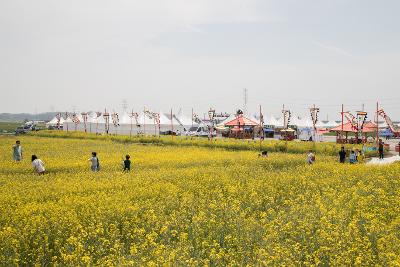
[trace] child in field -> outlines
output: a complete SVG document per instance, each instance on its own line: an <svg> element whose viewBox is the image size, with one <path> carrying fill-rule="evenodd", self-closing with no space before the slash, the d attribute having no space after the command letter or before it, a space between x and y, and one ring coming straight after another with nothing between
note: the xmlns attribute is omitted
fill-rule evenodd
<svg viewBox="0 0 400 267"><path fill-rule="evenodd" d="M92 162L91 163L91 170L94 172L96 172L100 170L100 166L98 156L97 158L97 154L96 152L92 152L92 156L88 161Z"/></svg>
<svg viewBox="0 0 400 267"><path fill-rule="evenodd" d="M307 156L307 161L309 165L313 164L315 161L315 156L311 150L310 150L308 155Z"/></svg>
<svg viewBox="0 0 400 267"><path fill-rule="evenodd" d="M127 158L123 161L124 167L123 171L125 172L129 172L130 171L131 163L130 159L130 155L126 155L125 158Z"/></svg>
<svg viewBox="0 0 400 267"><path fill-rule="evenodd" d="M31 159L32 161L32 166L34 167L34 171L39 175L43 175L45 173L45 169L44 164L42 160L38 159L36 155L32 155Z"/></svg>
<svg viewBox="0 0 400 267"><path fill-rule="evenodd" d="M15 145L13 145L13 157L14 161L18 163L19 162L21 161L23 157L22 154L22 145L21 147L20 142L21 141L17 140Z"/></svg>
<svg viewBox="0 0 400 267"><path fill-rule="evenodd" d="M262 151L261 154L258 155L259 157L266 158L268 157L268 152L266 151Z"/></svg>

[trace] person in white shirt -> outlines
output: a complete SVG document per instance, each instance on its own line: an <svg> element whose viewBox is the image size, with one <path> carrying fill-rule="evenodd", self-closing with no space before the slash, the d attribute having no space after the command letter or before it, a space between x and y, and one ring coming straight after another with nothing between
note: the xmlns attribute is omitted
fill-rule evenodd
<svg viewBox="0 0 400 267"><path fill-rule="evenodd" d="M34 168L34 170L37 174L42 175L45 173L45 169L44 164L42 160L38 159L36 155L32 155L31 161L32 159L32 165Z"/></svg>
<svg viewBox="0 0 400 267"><path fill-rule="evenodd" d="M309 154L307 156L307 161L309 165L313 164L315 161L315 156L312 151L309 151Z"/></svg>
<svg viewBox="0 0 400 267"><path fill-rule="evenodd" d="M91 170L94 172L96 172L100 170L100 166L98 156L97 158L97 154L96 152L92 152L92 156L88 161L92 162L91 163Z"/></svg>

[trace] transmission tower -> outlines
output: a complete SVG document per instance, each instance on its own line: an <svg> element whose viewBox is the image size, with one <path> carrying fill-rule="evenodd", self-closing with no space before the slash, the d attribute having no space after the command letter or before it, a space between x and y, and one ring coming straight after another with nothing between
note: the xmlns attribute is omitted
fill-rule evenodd
<svg viewBox="0 0 400 267"><path fill-rule="evenodd" d="M243 112L246 116L247 115L247 111L248 97L248 90L249 89L245 88L243 90L243 99L244 101Z"/></svg>
<svg viewBox="0 0 400 267"><path fill-rule="evenodd" d="M122 109L124 113L127 111L128 104L126 99L123 99L122 104Z"/></svg>

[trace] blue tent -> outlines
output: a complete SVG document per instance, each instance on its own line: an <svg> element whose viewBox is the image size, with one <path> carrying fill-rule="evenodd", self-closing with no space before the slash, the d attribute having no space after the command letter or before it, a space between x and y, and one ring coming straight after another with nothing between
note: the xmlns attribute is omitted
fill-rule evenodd
<svg viewBox="0 0 400 267"><path fill-rule="evenodd" d="M268 128L264 128L264 132L267 133L272 133L270 132L274 133L274 129Z"/></svg>
<svg viewBox="0 0 400 267"><path fill-rule="evenodd" d="M387 127L384 131L380 131L379 134L379 136L386 137L393 137L394 135L392 131L388 128Z"/></svg>

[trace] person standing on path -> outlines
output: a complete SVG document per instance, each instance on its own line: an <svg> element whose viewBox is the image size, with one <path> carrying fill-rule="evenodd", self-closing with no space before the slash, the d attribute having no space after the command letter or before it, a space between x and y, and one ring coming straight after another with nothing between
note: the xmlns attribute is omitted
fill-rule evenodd
<svg viewBox="0 0 400 267"><path fill-rule="evenodd" d="M45 173L45 169L43 161L39 159L38 158L36 155L32 155L31 159L32 163L33 168L34 166L34 171L39 175L43 175Z"/></svg>
<svg viewBox="0 0 400 267"><path fill-rule="evenodd" d="M99 158L98 160L97 154L96 152L92 152L92 156L88 161L92 162L91 163L91 170L94 172L98 172L100 169Z"/></svg>
<svg viewBox="0 0 400 267"><path fill-rule="evenodd" d="M23 156L22 151L22 147L19 140L17 140L15 145L13 145L13 160L18 163L19 162L22 160Z"/></svg>
<svg viewBox="0 0 400 267"><path fill-rule="evenodd" d="M339 152L339 157L340 163L345 163L346 155L347 154L345 150L344 146L342 146L340 151Z"/></svg>
<svg viewBox="0 0 400 267"><path fill-rule="evenodd" d="M379 143L378 149L379 155L379 159L383 159L384 157L384 144L382 140L380 138Z"/></svg>

